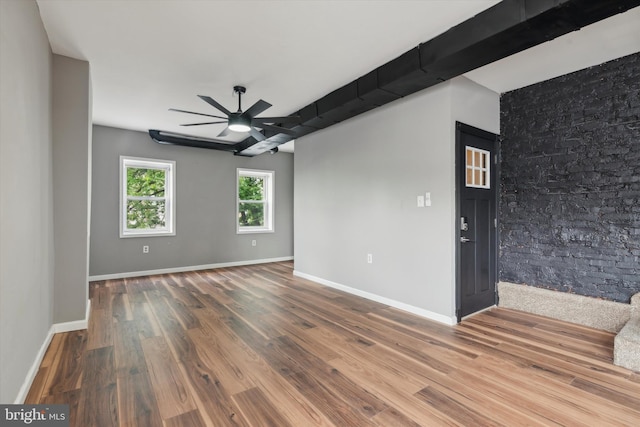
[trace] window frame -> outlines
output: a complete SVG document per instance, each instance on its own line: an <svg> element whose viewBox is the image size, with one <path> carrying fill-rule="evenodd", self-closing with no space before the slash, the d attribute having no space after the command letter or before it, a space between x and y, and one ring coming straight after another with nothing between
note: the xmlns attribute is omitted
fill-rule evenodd
<svg viewBox="0 0 640 427"><path fill-rule="evenodd" d="M467 188L486 189L491 189L491 155L490 151L471 146L465 146L465 185ZM479 156L481 164L483 159L485 162L485 167L482 164L476 165L476 152ZM468 157L470 151L471 153L472 163L468 164ZM468 174L471 170L471 183L469 183ZM481 182L476 183L476 172L478 172L477 176Z"/></svg>
<svg viewBox="0 0 640 427"><path fill-rule="evenodd" d="M271 233L275 232L275 218L274 214L275 196L275 171L243 168L237 168L236 177L236 197L235 214L236 230L237 234L267 233ZM239 184L241 176L258 177L265 179L264 201L260 202L249 200L240 200L239 193ZM265 226L241 226L239 219L240 203L264 203L264 210Z"/></svg>
<svg viewBox="0 0 640 427"><path fill-rule="evenodd" d="M120 156L120 166L119 181L120 179L119 234L120 238L148 237L161 236L176 236L175 218L176 196L175 188L176 176L176 162L171 160L165 160L144 158L128 156ZM127 191L127 172L128 168L160 169L165 171L165 180L164 197L155 199L163 199L165 203L165 227L158 229L127 229L127 202L129 198Z"/></svg>

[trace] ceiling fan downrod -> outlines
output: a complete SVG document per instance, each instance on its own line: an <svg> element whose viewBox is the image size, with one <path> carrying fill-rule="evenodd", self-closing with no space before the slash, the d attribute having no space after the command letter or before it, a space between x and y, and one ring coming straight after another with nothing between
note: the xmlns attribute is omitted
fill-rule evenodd
<svg viewBox="0 0 640 427"><path fill-rule="evenodd" d="M246 88L244 86L240 86L238 85L233 87L234 92L238 94L238 113L242 113L241 106L241 96L246 92Z"/></svg>

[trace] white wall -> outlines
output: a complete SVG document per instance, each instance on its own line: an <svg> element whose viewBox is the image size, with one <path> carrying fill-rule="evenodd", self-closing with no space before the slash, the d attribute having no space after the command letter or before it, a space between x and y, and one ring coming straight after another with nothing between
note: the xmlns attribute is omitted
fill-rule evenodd
<svg viewBox="0 0 640 427"><path fill-rule="evenodd" d="M459 120L492 132L499 131L499 95L461 78L425 90L327 129L308 135L296 141L295 168L294 248L295 272L409 305L438 320L452 321L455 316L454 244L455 232L455 121ZM431 192L432 207L416 208L416 196ZM367 264L367 253L373 254L373 264Z"/></svg>
<svg viewBox="0 0 640 427"><path fill-rule="evenodd" d="M52 323L52 297L54 277L51 108L51 52L35 1L1 0L0 5L0 319L0 403L13 403Z"/></svg>
<svg viewBox="0 0 640 427"><path fill-rule="evenodd" d="M452 99L451 106L452 126L455 126L455 121L459 121L472 126L494 133L499 134L500 130L500 117L499 94L464 77L459 77L450 82L452 91L451 98Z"/></svg>
<svg viewBox="0 0 640 427"><path fill-rule="evenodd" d="M85 318L88 295L88 253L90 170L91 112L91 87L89 63L59 55L53 55L52 92L53 178L54 206L55 275L53 319L54 323L58 323L81 320Z"/></svg>

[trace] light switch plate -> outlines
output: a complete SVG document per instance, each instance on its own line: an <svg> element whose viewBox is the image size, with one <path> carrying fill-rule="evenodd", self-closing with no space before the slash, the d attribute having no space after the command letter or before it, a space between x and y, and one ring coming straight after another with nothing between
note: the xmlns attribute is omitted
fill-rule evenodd
<svg viewBox="0 0 640 427"><path fill-rule="evenodd" d="M425 200L424 196L420 195L418 196L417 197L417 207L421 208L424 207L425 207Z"/></svg>

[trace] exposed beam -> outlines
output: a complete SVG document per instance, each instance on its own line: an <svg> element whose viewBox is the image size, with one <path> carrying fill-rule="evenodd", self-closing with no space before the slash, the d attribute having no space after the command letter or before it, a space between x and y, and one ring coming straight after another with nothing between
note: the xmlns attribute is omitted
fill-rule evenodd
<svg viewBox="0 0 640 427"><path fill-rule="evenodd" d="M214 140L171 133L153 129L148 131L151 138L155 141L162 144L166 144L187 146L191 147L213 149L232 152L236 152L236 144L229 144L225 142L221 142Z"/></svg>
<svg viewBox="0 0 640 427"><path fill-rule="evenodd" d="M332 125L397 99L411 94L452 78L612 16L640 6L640 0L504 0L436 37L408 51L376 69L317 100L295 113L302 118L301 123L293 128L302 136ZM249 152L253 155L266 151L255 148L251 142L246 141L245 147L236 154L242 155ZM276 138L267 138L267 141L279 142ZM290 138L278 143L287 142Z"/></svg>
<svg viewBox="0 0 640 427"><path fill-rule="evenodd" d="M400 98L432 86L470 71L612 16L640 6L640 0L505 0L465 21L434 38L415 47L376 69L320 98L295 113L301 120L299 124L276 124L294 131L299 137L333 125ZM238 155L253 156L263 153L293 139L293 136L265 129L266 140L259 142L250 137L233 146L200 140L164 139L160 142L233 151Z"/></svg>

